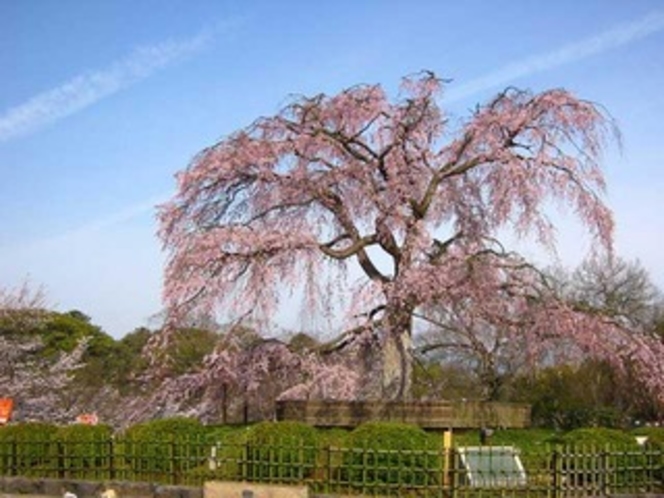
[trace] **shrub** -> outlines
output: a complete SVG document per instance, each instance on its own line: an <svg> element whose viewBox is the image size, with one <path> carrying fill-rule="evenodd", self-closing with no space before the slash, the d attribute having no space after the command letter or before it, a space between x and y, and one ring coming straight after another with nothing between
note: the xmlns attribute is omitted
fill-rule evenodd
<svg viewBox="0 0 664 498"><path fill-rule="evenodd" d="M184 439L195 439L204 437L209 432L207 428L201 424L197 419L183 417L168 418L155 420L138 424L130 427L125 431L125 435L135 440L156 441L170 441L175 438Z"/></svg>
<svg viewBox="0 0 664 498"><path fill-rule="evenodd" d="M632 431L631 434L633 437L640 436L647 436L647 440L643 449L654 454L647 463L652 464L652 472L654 477L659 480L659 481L664 489L664 427L642 427ZM655 459L659 461L659 465L654 463Z"/></svg>
<svg viewBox="0 0 664 498"><path fill-rule="evenodd" d="M523 453L535 452L539 452L544 449L556 433L553 429L532 428L527 429L498 429L493 432L487 443L488 445L505 446L513 446L518 447ZM453 442L455 446L476 446L480 444L480 431L477 429L460 432L455 432L453 438Z"/></svg>
<svg viewBox="0 0 664 498"><path fill-rule="evenodd" d="M587 447L603 448L608 446L630 448L635 448L637 445L633 436L621 430L601 427L596 427L592 428L586 428L576 429L555 437L551 438L550 442L564 445L573 446L578 448Z"/></svg>
<svg viewBox="0 0 664 498"><path fill-rule="evenodd" d="M247 480L266 480L286 482L297 482L312 475L314 471L318 449L318 440L316 430L305 423L290 421L280 422L262 422L251 427L247 432L246 436Z"/></svg>
<svg viewBox="0 0 664 498"><path fill-rule="evenodd" d="M342 479L349 482L351 487L373 494L401 492L418 486L435 484L439 481L441 465L440 460L440 447L434 447L430 438L423 430L415 426L396 423L370 422L360 426L350 433L347 438L348 449L345 454Z"/></svg>
<svg viewBox="0 0 664 498"><path fill-rule="evenodd" d="M318 434L319 444L322 446L331 447L335 447L335 448L347 446L346 442L350 432L349 430L340 428L328 428L326 429L318 429Z"/></svg>
<svg viewBox="0 0 664 498"><path fill-rule="evenodd" d="M583 486L587 489L601 490L608 487L629 484L636 487L646 476L647 459L637 444L634 436L620 430L607 428L585 428L573 430L551 440L561 445L555 453L553 465L561 471L571 486Z"/></svg>
<svg viewBox="0 0 664 498"><path fill-rule="evenodd" d="M111 466L112 448L110 444L112 436L112 427L105 425L96 425L96 426L76 424L59 428L54 436L57 441L57 446L59 467L71 478L91 479L104 477Z"/></svg>
<svg viewBox="0 0 664 498"><path fill-rule="evenodd" d="M664 451L664 427L641 427L633 430L630 434L635 437L638 436L647 436L646 446L657 448Z"/></svg>
<svg viewBox="0 0 664 498"><path fill-rule="evenodd" d="M244 460L246 456L247 440L250 427L219 426L212 429L208 435L210 454L210 460L203 465L191 471L188 475L196 482L211 480L219 480L234 481L243 480Z"/></svg>
<svg viewBox="0 0 664 498"><path fill-rule="evenodd" d="M161 419L136 425L127 429L119 444L121 453L124 457L124 463L142 479L155 480L163 480L165 476L177 478L180 474L203 464L209 456L210 446L207 436L209 431L197 420L181 417L166 419Z"/></svg>
<svg viewBox="0 0 664 498"><path fill-rule="evenodd" d="M42 423L21 423L0 428L0 467L3 475L46 476L55 466L54 458L57 454L54 437L57 431L56 426Z"/></svg>

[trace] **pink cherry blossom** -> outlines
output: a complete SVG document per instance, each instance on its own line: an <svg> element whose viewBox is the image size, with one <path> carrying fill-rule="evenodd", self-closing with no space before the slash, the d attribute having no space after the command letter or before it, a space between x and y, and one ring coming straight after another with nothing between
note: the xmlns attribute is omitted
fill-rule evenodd
<svg viewBox="0 0 664 498"><path fill-rule="evenodd" d="M310 313L342 297L350 303L344 347L364 341L356 350L364 360L352 362L356 374L339 373L345 394L399 398L409 396L412 317L434 307L448 310L465 327L482 322L501 329L508 340L527 343L534 353L553 337L571 339L588 354L634 365L655 394L664 397L664 371L656 365L662 344L630 333L601 317L586 315L560 301L543 283L538 272L497 240L506 230L555 251L555 225L548 210L553 201L576 215L593 239L596 251L612 251L613 217L603 198L602 152L609 141L619 138L612 122L599 107L559 88L537 94L508 88L456 127L452 128L439 104L443 83L429 72L405 78L399 96L393 100L378 85L359 85L332 96L298 97L274 116L262 118L199 153L178 178L178 193L160 209L160 236L168 253L164 297L173 321L190 313L220 311L235 316L273 317L283 294L304 284ZM308 383L291 392L310 393L319 382L316 372L310 371ZM372 390L348 388L360 379L379 379ZM352 265L359 269L364 278L343 280ZM221 356L216 361L229 364L234 360Z"/></svg>

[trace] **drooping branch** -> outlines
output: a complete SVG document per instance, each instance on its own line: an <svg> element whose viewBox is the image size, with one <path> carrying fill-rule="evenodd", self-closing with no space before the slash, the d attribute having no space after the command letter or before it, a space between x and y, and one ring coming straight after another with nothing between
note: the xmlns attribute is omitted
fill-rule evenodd
<svg viewBox="0 0 664 498"><path fill-rule="evenodd" d="M556 306L556 298L536 270L497 240L505 233L532 238L547 249L555 250L555 227L547 212L551 199L571 208L602 249L611 250L613 219L603 200L604 180L600 170L601 153L614 128L610 117L598 107L559 89L535 94L510 88L476 111L457 129L451 129L437 101L442 82L428 72L404 79L402 95L392 102L378 85L357 86L335 95L296 99L275 116L261 119L202 152L179 177L179 190L173 201L161 209L161 236L169 255L165 291L169 308L185 302L207 309L221 308L230 313L273 313L284 291L305 282L307 304L332 301L329 289L333 287L350 302L349 328L379 326L382 344L409 332L414 313L428 311L434 304L446 311L450 326L469 335L477 327L492 338L485 346L493 352L498 337L536 344L554 336L568 336L593 351L593 334L614 333L612 325L586 317L568 305ZM347 269L352 262L362 274L356 285L326 286L335 268ZM638 349L651 347L642 342L633 356L643 362L650 355ZM394 340L404 366L407 348ZM382 271L385 259L392 263L394 272ZM545 326L554 318L560 318L553 332ZM588 325L588 334L579 329L581 323ZM395 378L400 393L405 385Z"/></svg>

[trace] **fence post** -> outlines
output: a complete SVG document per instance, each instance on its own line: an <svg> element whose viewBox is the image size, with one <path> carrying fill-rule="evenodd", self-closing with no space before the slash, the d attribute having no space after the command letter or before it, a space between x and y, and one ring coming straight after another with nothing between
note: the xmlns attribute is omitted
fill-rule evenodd
<svg viewBox="0 0 664 498"><path fill-rule="evenodd" d="M451 483L450 496L453 498L457 497L457 490L459 483L459 474L461 467L458 462L459 454L452 446L449 450L450 461L451 461L450 471L452 475Z"/></svg>
<svg viewBox="0 0 664 498"><path fill-rule="evenodd" d="M327 448L326 461L326 481L324 487L324 491L329 494L330 490L332 477L332 446L328 444Z"/></svg>
<svg viewBox="0 0 664 498"><path fill-rule="evenodd" d="M603 450L600 455L600 491L603 496L608 496L609 492L609 478L611 470L610 468L609 461L610 449L608 445L605 445Z"/></svg>
<svg viewBox="0 0 664 498"><path fill-rule="evenodd" d="M562 464L559 446L555 445L553 449L552 455L551 468L552 474L553 496L555 498L560 498L562 494L562 485L561 487L562 479Z"/></svg>
<svg viewBox="0 0 664 498"><path fill-rule="evenodd" d="M57 461L57 469L58 477L62 479L66 477L65 474L65 450L64 446L62 442L58 440L56 443Z"/></svg>
<svg viewBox="0 0 664 498"><path fill-rule="evenodd" d="M248 477L249 469L249 464L248 460L249 454L249 443L247 440L242 446L242 453L240 463L240 472L242 481L249 481Z"/></svg>
<svg viewBox="0 0 664 498"><path fill-rule="evenodd" d="M298 461L299 465L298 478L299 481L303 481L306 474L312 470L305 467L308 463L305 456L304 441L299 437L298 444Z"/></svg>
<svg viewBox="0 0 664 498"><path fill-rule="evenodd" d="M176 437L172 436L169 443L169 453L170 478L171 484L175 485L179 483L177 467L176 446L175 438Z"/></svg>
<svg viewBox="0 0 664 498"><path fill-rule="evenodd" d="M17 442L14 436L11 443L11 455L10 476L18 476L18 447Z"/></svg>
<svg viewBox="0 0 664 498"><path fill-rule="evenodd" d="M443 431L443 476L442 483L444 488L448 487L450 483L450 459L452 447L452 429L447 429Z"/></svg>
<svg viewBox="0 0 664 498"><path fill-rule="evenodd" d="M107 446L109 467L108 472L109 470L108 476L109 474L109 480L115 480L115 454L114 435L110 434L107 442Z"/></svg>

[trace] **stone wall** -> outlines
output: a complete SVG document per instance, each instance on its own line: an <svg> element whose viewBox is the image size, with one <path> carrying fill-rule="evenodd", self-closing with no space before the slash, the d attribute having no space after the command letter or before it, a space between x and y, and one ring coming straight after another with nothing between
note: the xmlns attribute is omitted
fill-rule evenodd
<svg viewBox="0 0 664 498"><path fill-rule="evenodd" d="M110 488L116 491L118 498L203 498L203 487L173 486L159 484L122 481L114 481L102 482L61 479L33 479L21 477L0 477L0 493L15 495L37 495L61 497L66 490L73 493L79 498L98 498L103 491Z"/></svg>
<svg viewBox="0 0 664 498"><path fill-rule="evenodd" d="M382 401L309 401L283 400L277 402L277 419L300 421L318 427L354 427L368 421L384 421L410 423L426 429L468 429L485 427L504 428L522 428L530 426L531 406L526 404L473 401L388 402Z"/></svg>

